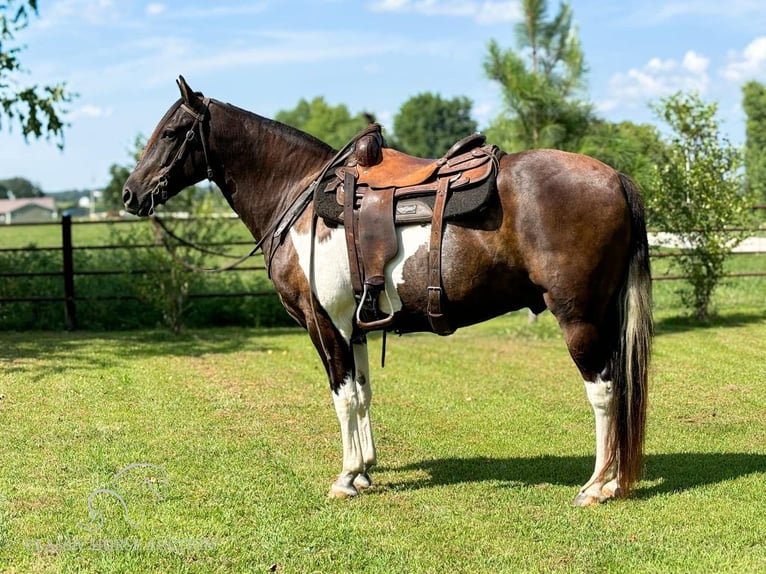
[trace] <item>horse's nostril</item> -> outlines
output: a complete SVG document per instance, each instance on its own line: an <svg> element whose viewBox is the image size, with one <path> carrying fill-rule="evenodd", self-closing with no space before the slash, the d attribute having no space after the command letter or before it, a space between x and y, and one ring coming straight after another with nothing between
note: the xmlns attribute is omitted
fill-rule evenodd
<svg viewBox="0 0 766 574"><path fill-rule="evenodd" d="M123 191L122 200L123 198L123 203L126 205L130 203L133 197L133 195L129 188L125 187Z"/></svg>

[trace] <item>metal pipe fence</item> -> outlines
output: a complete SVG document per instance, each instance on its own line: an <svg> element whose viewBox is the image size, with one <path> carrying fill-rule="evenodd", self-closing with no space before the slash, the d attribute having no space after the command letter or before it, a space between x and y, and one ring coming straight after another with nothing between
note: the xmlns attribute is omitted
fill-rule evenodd
<svg viewBox="0 0 766 574"><path fill-rule="evenodd" d="M64 215L60 222L15 224L14 227L31 226L61 226L61 247L18 247L0 248L0 254L36 251L44 252L57 251L61 253L61 269L54 271L23 271L17 270L0 272L0 280L5 278L44 277L61 277L64 295L54 296L26 296L0 297L0 304L28 302L58 302L64 305L66 327L71 330L77 328L77 303L92 301L114 301L137 300L136 296L128 294L114 295L77 295L75 288L75 276L145 275L161 273L155 269L101 269L79 270L75 268L74 255L75 251L130 249L164 248L156 243L114 244L83 246L74 246L72 239L72 227L77 225L100 224L126 224L141 223L142 220L125 219L73 221L70 215ZM189 294L190 299L275 296L274 290L260 290L258 291L200 293ZM241 245L253 245L252 241L207 242L204 247L215 247L222 248ZM223 272L263 272L267 269L262 265L249 265L231 268ZM723 277L734 278L766 277L766 271L761 272L739 272L727 273ZM686 279L684 275L666 274L652 277L654 281L673 281ZM658 253L653 249L651 255L652 259L658 259L678 257L680 253L666 252ZM764 233L764 228L751 228L742 230ZM749 253L731 253L732 256L745 255ZM766 209L765 206L755 206L755 209ZM183 218L188 221L195 218Z"/></svg>

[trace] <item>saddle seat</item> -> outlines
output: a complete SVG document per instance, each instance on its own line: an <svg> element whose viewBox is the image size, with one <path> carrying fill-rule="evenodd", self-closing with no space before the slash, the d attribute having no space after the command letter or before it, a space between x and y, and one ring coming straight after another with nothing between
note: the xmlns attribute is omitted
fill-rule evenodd
<svg viewBox="0 0 766 574"><path fill-rule="evenodd" d="M366 141L361 141L356 145L364 150L364 157L358 157L357 181L358 185L376 189L393 187L398 189L422 184L433 178L439 168L451 159L466 153L484 144L487 138L482 134L474 133L458 141L439 159L422 158L406 154L391 148L382 148L371 153L370 148L379 143L374 134L366 134Z"/></svg>
<svg viewBox="0 0 766 574"><path fill-rule="evenodd" d="M382 161L372 166L359 166L357 170L357 183L371 188L378 189L391 187L400 188L416 185L423 183L432 177L440 165L441 160L420 158L406 154L390 148L382 148Z"/></svg>

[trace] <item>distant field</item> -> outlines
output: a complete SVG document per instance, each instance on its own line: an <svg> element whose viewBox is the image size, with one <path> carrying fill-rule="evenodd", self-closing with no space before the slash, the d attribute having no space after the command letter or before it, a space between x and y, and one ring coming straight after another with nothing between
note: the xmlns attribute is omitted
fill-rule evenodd
<svg viewBox="0 0 766 574"><path fill-rule="evenodd" d="M147 242L153 238L153 229L149 220L136 218L114 223L74 223L72 230L72 239L74 247L94 246L115 243L119 243L120 235L134 234L138 231L146 236ZM34 246L39 247L61 247L61 223L55 224L14 226L6 226L0 225L0 248L8 248ZM221 227L228 233L234 234L236 240L252 241L252 237L247 229L239 220L225 218L220 220Z"/></svg>

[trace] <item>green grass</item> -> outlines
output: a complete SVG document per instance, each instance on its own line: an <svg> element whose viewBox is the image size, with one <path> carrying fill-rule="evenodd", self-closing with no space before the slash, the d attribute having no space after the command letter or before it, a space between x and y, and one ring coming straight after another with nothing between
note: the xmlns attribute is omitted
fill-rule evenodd
<svg viewBox="0 0 766 574"><path fill-rule="evenodd" d="M570 507L571 500L593 469L593 420L579 379L550 314L529 325L524 313L503 317L443 338L422 334L389 339L386 369L379 369L379 338L372 337L373 414L380 461L374 489L351 501L327 500L325 494L340 465L340 438L324 373L305 333L297 330L221 329L189 332L175 338L163 332L2 334L0 342L0 572L266 572L274 564L279 572L758 572L766 570L766 315L761 308L741 308L700 329L670 313L660 312L653 365L645 477L631 499L588 509ZM138 461L164 467L143 469L118 484L136 526L125 523L120 505L106 494L94 501L105 517L101 530L87 531L89 494L111 486L116 472ZM162 501L153 495L145 479L163 492Z"/></svg>

